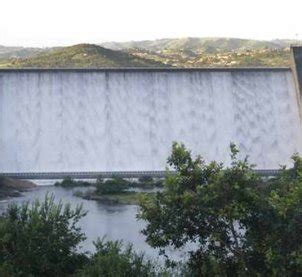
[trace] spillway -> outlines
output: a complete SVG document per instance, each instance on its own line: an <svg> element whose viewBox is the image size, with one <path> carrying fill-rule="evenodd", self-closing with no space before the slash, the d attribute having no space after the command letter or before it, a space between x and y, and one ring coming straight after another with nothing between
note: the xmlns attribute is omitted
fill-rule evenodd
<svg viewBox="0 0 302 277"><path fill-rule="evenodd" d="M229 144L234 141L240 149L242 156L249 155L251 161L261 169L278 168L280 164L289 164L291 154L302 151L302 132L299 110L299 99L293 75L290 69L220 69L172 70L166 69L134 70L0 70L0 172L50 172L73 171L121 171L164 170L173 141L183 142L195 154L201 154L207 161L214 160L229 162Z"/></svg>

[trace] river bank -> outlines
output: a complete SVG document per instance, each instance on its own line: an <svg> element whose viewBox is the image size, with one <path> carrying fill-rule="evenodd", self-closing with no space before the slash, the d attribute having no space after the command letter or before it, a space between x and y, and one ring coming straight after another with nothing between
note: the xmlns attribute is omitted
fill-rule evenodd
<svg viewBox="0 0 302 277"><path fill-rule="evenodd" d="M14 197L18 197L22 196L22 193L34 189L37 185L30 181L20 180L3 177L0 177L0 200L3 200Z"/></svg>

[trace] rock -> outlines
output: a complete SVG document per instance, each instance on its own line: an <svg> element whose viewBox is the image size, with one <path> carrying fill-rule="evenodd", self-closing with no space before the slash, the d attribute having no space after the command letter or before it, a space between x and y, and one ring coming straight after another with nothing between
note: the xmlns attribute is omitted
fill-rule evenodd
<svg viewBox="0 0 302 277"><path fill-rule="evenodd" d="M36 187L36 186L37 185L32 182L23 180L7 178L5 177L0 177L0 199L4 199L10 197L17 197L21 196L21 192L27 191L32 189Z"/></svg>
<svg viewBox="0 0 302 277"><path fill-rule="evenodd" d="M0 179L0 187L1 185L2 184L7 187L12 189L19 190L26 190L31 189L37 186L37 185L30 181L17 179L6 178L2 178L2 183Z"/></svg>

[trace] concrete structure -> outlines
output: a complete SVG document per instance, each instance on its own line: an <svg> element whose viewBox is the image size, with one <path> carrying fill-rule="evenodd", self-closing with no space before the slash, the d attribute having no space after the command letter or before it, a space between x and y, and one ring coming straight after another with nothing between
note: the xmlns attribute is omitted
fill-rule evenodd
<svg viewBox="0 0 302 277"><path fill-rule="evenodd" d="M289 164L291 154L302 151L302 133L300 111L300 95L297 87L301 82L300 50L292 49L296 60L293 67L295 73L289 68L230 68L186 69L136 69L132 68L116 69L10 69L0 70L0 172L18 176L29 174L33 177L57 176L61 174L85 176L106 173L126 172L163 173L173 140L183 142L196 154L200 154L208 161L215 159L229 163L229 142L234 142L240 147L242 156L249 155L252 162L262 169L271 169L278 168L280 164Z"/></svg>
<svg viewBox="0 0 302 277"><path fill-rule="evenodd" d="M302 96L302 47L300 46L292 46L291 49L291 67L293 71L293 74L295 79L297 92L299 92L299 104L301 104Z"/></svg>

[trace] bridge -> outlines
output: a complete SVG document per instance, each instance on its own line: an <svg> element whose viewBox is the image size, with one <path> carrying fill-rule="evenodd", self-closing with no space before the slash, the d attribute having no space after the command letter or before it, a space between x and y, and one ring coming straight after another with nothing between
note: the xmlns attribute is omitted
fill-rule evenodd
<svg viewBox="0 0 302 277"><path fill-rule="evenodd" d="M31 172L9 173L0 173L0 177L7 177L16 179L33 180L42 180L63 179L67 177L70 177L74 179L96 179L100 177L103 178L110 178L114 177L127 178L138 178L144 176L149 176L155 178L161 178L166 177L167 171L85 171L81 172ZM270 177L277 176L282 171L278 169L256 169L255 172L256 173L263 177ZM175 174L175 172L169 170L170 174Z"/></svg>

